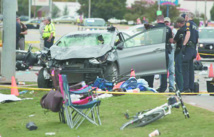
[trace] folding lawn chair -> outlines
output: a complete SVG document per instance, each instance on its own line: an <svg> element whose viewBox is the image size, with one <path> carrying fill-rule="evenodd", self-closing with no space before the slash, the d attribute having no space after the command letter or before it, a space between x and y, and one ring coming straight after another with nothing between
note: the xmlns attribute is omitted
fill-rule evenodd
<svg viewBox="0 0 214 137"><path fill-rule="evenodd" d="M86 92L92 88L90 87L88 87L84 89L78 91L74 91L70 92L69 90L69 86L68 84L66 75L59 75L59 82L62 89L61 92L63 92L64 98L63 97L64 108L66 115L67 123L70 128L75 128L76 126L76 129L80 126L85 119L86 119L91 123L97 125L101 125L101 121L99 115L99 106L101 101L99 100L93 100L92 97L88 97L79 101L76 101L72 102L70 95L73 94L82 94ZM97 116L97 120L96 120L95 116ZM88 116L91 114L91 117ZM98 124L96 121L98 120ZM61 79L61 84L60 82ZM92 99L91 101L89 100Z"/></svg>

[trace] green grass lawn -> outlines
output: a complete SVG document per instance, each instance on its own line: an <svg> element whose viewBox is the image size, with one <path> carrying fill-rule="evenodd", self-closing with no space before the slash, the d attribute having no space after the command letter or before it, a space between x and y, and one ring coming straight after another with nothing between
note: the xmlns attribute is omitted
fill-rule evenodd
<svg viewBox="0 0 214 137"><path fill-rule="evenodd" d="M86 121L77 129L71 129L65 124L59 122L58 113L49 112L45 114L40 105L40 98L47 92L41 91L35 91L33 95L28 93L18 96L22 98L25 97L30 97L34 100L23 100L23 101L0 104L0 133L1 137L40 137L45 136L45 132L55 132L57 137L125 137L148 137L148 134L156 129L157 129L161 132L161 136L166 137L212 137L214 133L213 127L214 123L214 113L206 110L188 105L186 105L189 111L191 118L189 119L185 119L181 108L172 110L172 114L165 117L151 124L144 127L130 129L126 129L120 132L119 128L127 121L122 114L128 110L130 115L135 115L139 111L152 108L161 105L165 103L167 98L166 96L154 95L126 95L114 97L102 100L100 108L100 113L102 122L102 126L97 126L93 125ZM38 129L33 131L29 131L25 126L29 121L33 121L38 127ZM8 90L1 90L0 93L8 94L11 92ZM35 117L28 117L33 114Z"/></svg>

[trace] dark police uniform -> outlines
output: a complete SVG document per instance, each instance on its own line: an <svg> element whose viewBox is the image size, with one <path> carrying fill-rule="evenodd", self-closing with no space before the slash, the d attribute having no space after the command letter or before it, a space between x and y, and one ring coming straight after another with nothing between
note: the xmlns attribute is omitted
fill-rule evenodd
<svg viewBox="0 0 214 137"><path fill-rule="evenodd" d="M175 57L175 79L177 86L180 91L183 91L183 81L182 66L183 57L182 52L182 48L184 39L186 32L186 27L184 26L180 28L177 32L174 38L174 41L176 41Z"/></svg>
<svg viewBox="0 0 214 137"><path fill-rule="evenodd" d="M21 31L21 27L19 23L17 21L16 24L16 48L18 51L18 43L20 36Z"/></svg>
<svg viewBox="0 0 214 137"><path fill-rule="evenodd" d="M166 27L166 42L165 40L166 44L166 59L167 69L168 67L168 63L169 57L168 59L168 54L171 53L172 50L171 43L169 43L169 39L172 38L172 32L171 28L170 28L163 23L159 23L152 28L155 28ZM161 84L159 88L156 90L159 92L165 92L165 91L167 88L167 74L161 74Z"/></svg>
<svg viewBox="0 0 214 137"><path fill-rule="evenodd" d="M193 60L196 56L196 45L198 42L199 35L197 30L198 28L196 24L191 20L190 21L186 23L186 31L190 31L190 37L188 42L187 45L184 45L183 59L183 78L184 82L183 87L184 85L184 91L189 90L193 91L194 89L194 75Z"/></svg>

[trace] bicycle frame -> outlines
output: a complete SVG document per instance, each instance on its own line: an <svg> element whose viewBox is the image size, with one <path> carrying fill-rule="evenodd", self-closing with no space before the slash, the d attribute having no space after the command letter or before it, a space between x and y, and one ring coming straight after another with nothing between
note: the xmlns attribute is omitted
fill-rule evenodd
<svg viewBox="0 0 214 137"><path fill-rule="evenodd" d="M178 96L179 102L176 103L171 105L168 105L168 103L166 103L149 111L145 113L140 113L138 116L139 120L140 119L147 115L154 113L154 112L163 110L164 112L164 114L165 116L171 114L171 110L173 106L179 105L181 104L183 111L184 116L185 114L185 118L190 118L190 117L185 105L184 104L181 97L181 96L179 89L176 93L177 98Z"/></svg>
<svg viewBox="0 0 214 137"><path fill-rule="evenodd" d="M172 105L168 105L168 103L166 103L149 111L145 113L140 113L138 116L139 119L143 118L145 116L153 113L159 111L163 110L164 112L164 114L165 116L171 114L171 110L174 105L178 105L181 103L179 102L176 103Z"/></svg>

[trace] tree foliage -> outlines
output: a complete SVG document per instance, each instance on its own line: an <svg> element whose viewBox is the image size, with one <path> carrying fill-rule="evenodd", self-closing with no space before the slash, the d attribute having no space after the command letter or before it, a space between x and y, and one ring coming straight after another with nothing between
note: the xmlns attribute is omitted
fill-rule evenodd
<svg viewBox="0 0 214 137"><path fill-rule="evenodd" d="M214 20L214 3L210 11L211 19L212 20Z"/></svg>
<svg viewBox="0 0 214 137"><path fill-rule="evenodd" d="M105 18L103 19L108 20L110 18L114 17L118 19L122 19L125 14L126 10L126 0L91 0L91 17L96 17ZM88 15L88 0L79 0L80 5L81 3L81 7L78 11L79 14L85 14L83 15L87 17Z"/></svg>
<svg viewBox="0 0 214 137"><path fill-rule="evenodd" d="M157 2L154 4L149 4L145 2L138 2L134 4L133 4L129 10L127 12L124 17L127 20L136 20L138 18L142 19L144 17L151 22L156 20L156 12L158 8L158 6ZM176 19L179 15L179 11L177 9L178 6L170 6L169 9L169 16L173 22L174 21L176 20ZM164 16L166 17L167 6L165 5L161 5L160 8Z"/></svg>
<svg viewBox="0 0 214 137"><path fill-rule="evenodd" d="M69 13L67 5L65 5L63 12L63 14L64 16L69 14Z"/></svg>
<svg viewBox="0 0 214 137"><path fill-rule="evenodd" d="M59 8L57 6L53 5L52 13L52 17L55 18L59 16L59 12L60 12Z"/></svg>

